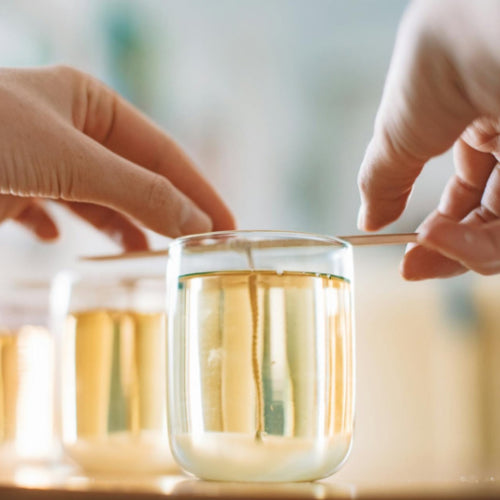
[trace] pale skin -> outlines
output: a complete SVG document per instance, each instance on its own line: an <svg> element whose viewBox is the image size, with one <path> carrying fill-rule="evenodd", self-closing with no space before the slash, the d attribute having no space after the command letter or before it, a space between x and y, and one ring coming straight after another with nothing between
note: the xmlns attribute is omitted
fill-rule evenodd
<svg viewBox="0 0 500 500"><path fill-rule="evenodd" d="M401 266L402 276L410 280L455 276L469 270L488 275L500 272L500 32L500 2L493 0L417 0L410 5L402 21L377 118L373 137L367 149L358 177L362 202L358 223L360 229L371 231L378 230L397 219L405 208L414 183L429 159L453 147L455 173L444 189L438 206L419 227L418 245L408 248Z"/></svg>
<svg viewBox="0 0 500 500"><path fill-rule="evenodd" d="M46 207L46 200L50 199L63 205L96 228L109 236L125 250L143 250L149 247L142 227L146 227L160 234L171 237L214 230L234 229L235 225L233 215L211 185L201 174L175 141L117 94L93 77L69 67L57 66L37 69L0 69L0 216L0 221L13 218L45 242L56 239L59 233L56 222Z"/></svg>

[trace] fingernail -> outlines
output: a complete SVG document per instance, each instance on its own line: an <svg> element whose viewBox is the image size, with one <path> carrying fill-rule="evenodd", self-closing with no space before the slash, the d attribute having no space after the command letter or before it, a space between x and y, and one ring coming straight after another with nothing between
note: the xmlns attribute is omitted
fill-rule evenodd
<svg viewBox="0 0 500 500"><path fill-rule="evenodd" d="M366 229L365 228L366 209L364 204L361 204L360 208L359 209L357 220L357 225L358 229L362 230Z"/></svg>
<svg viewBox="0 0 500 500"><path fill-rule="evenodd" d="M213 226L212 221L208 215L193 204L189 204L185 211L185 215L179 226L180 230L183 235L210 232Z"/></svg>

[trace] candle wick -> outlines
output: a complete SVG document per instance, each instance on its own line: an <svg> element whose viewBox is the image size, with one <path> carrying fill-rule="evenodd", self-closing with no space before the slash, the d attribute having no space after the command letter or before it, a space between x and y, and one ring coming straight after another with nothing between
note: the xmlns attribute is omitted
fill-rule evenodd
<svg viewBox="0 0 500 500"><path fill-rule="evenodd" d="M258 350L258 322L259 318L258 309L258 300L257 275L255 271L254 263L250 245L246 245L245 250L250 271L249 280L249 294L251 310L252 326L252 370L256 393L257 409L257 427L255 437L255 442L262 442L262 436L264 432L263 394L262 385L262 380L259 361Z"/></svg>

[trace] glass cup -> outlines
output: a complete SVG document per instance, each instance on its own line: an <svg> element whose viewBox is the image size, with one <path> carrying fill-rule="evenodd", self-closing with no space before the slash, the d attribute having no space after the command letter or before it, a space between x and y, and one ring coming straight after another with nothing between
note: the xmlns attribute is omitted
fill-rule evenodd
<svg viewBox="0 0 500 500"><path fill-rule="evenodd" d="M167 270L169 434L174 457L184 469L204 479L230 481L301 481L318 479L332 474L347 457L352 440L354 393L353 353L352 254L350 246L338 239L308 234L264 231L234 231L192 236L175 240L169 247Z"/></svg>
<svg viewBox="0 0 500 500"><path fill-rule="evenodd" d="M45 282L14 281L5 281L0 284L0 470L4 472L20 464L46 462L52 459L57 453L54 430L54 401L53 378L54 345L53 338L49 330L49 284Z"/></svg>
<svg viewBox="0 0 500 500"><path fill-rule="evenodd" d="M56 309L60 352L61 384L60 393L62 418L61 425L61 438L66 454L88 474L103 473L121 474L126 473L153 474L169 472L178 469L170 453L167 430L166 401L166 336L164 259L150 259L90 263L76 272L64 272L56 278L53 292Z"/></svg>

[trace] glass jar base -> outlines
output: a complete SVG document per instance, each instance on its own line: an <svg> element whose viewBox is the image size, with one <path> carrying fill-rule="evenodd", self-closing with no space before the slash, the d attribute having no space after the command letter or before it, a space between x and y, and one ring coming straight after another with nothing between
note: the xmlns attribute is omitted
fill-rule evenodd
<svg viewBox="0 0 500 500"><path fill-rule="evenodd" d="M179 468L171 454L168 442L165 437L153 432L149 433L143 431L140 435L135 436L128 432L118 432L103 438L80 438L76 443L64 445L66 453L81 469L90 474L138 474L142 475L178 472Z"/></svg>
<svg viewBox="0 0 500 500"><path fill-rule="evenodd" d="M248 482L271 482L310 481L329 476L342 464L349 452L351 441L351 435L341 435L328 439L323 439L271 436L265 436L262 441L256 441L254 437L246 434L217 432L206 432L198 436L185 434L174 436L174 453L181 466L198 477L206 480Z"/></svg>

